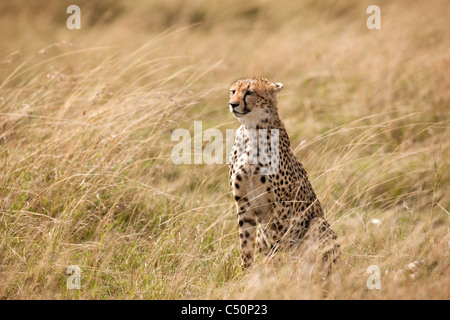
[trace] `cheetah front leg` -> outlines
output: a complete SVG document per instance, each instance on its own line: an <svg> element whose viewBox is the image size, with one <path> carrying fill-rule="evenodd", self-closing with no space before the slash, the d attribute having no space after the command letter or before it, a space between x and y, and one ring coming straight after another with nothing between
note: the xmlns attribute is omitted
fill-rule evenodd
<svg viewBox="0 0 450 320"><path fill-rule="evenodd" d="M250 266L253 261L254 257L255 250L256 226L256 217L254 209L252 209L249 201L247 197L243 197L241 198L237 198L238 214L239 234L241 250L241 257L242 265L246 268Z"/></svg>
<svg viewBox="0 0 450 320"><path fill-rule="evenodd" d="M274 203L270 211L266 216L264 220L261 222L257 232L257 247L259 251L267 256L271 255L278 251L283 241L286 237L286 233L289 232L290 224L290 210L289 206L278 203Z"/></svg>

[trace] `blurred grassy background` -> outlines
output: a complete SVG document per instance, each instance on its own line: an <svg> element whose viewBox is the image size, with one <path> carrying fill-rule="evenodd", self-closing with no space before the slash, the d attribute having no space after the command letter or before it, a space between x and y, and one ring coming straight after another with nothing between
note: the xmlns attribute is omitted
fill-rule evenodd
<svg viewBox="0 0 450 320"><path fill-rule="evenodd" d="M336 299L449 298L450 279L449 258L449 168L450 44L448 39L450 15L446 1L380 1L382 30L368 30L366 25L368 1L206 1L54 1L0 2L0 184L0 297L7 299L93 299L278 298L285 299L326 298ZM291 138L292 147L305 168L343 247L342 260L325 296L323 285L302 261L292 261L288 256L266 262L262 256L254 268L245 272L239 267L237 230L226 165L174 165L171 161L171 132L179 127L193 131L193 121L203 120L203 130L214 127L223 131L240 125L228 112L228 88L235 79L256 75L283 82L286 88L279 95L279 109ZM67 290L67 265L79 265L82 271L81 290ZM67 7L76 3L81 9L81 30L66 29ZM368 265L380 265L382 290L367 290Z"/></svg>

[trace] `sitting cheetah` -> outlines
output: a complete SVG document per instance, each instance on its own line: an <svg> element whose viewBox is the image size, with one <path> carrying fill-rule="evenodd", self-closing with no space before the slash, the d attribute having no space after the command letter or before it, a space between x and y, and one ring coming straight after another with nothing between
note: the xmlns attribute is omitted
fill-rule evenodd
<svg viewBox="0 0 450 320"><path fill-rule="evenodd" d="M242 263L244 267L250 266L253 261L256 247L261 252L267 255L274 253L281 248L292 250L303 241L310 240L320 248L324 263L328 260L330 266L339 256L339 246L336 241L336 235L325 220L321 205L308 179L306 171L290 149L290 141L285 128L278 114L276 94L283 89L283 84L270 82L262 77L235 81L231 88L229 106L231 112L242 124L236 134L233 148L231 152L229 169L230 181L237 206Z"/></svg>

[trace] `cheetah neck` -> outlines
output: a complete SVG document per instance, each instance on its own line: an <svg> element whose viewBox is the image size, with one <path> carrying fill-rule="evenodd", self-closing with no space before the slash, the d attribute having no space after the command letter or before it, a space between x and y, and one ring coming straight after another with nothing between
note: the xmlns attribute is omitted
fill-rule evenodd
<svg viewBox="0 0 450 320"><path fill-rule="evenodd" d="M269 113L262 116L254 117L246 119L242 119L241 122L247 130L251 129L255 130L264 129L284 129L284 125L280 118L279 119L278 111L272 109Z"/></svg>
<svg viewBox="0 0 450 320"><path fill-rule="evenodd" d="M260 118L257 120L247 119L247 121L241 121L245 130L247 131L256 130L257 133L260 130L267 130L268 134L273 129L278 129L279 139L285 142L288 147L290 146L290 140L286 130L283 123L280 118L276 109L275 108L275 113L273 110L268 117L264 118Z"/></svg>

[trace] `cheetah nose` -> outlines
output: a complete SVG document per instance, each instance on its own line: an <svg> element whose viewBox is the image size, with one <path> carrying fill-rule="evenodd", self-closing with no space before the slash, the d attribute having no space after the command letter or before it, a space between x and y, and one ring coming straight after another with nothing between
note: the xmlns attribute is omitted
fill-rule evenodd
<svg viewBox="0 0 450 320"><path fill-rule="evenodd" d="M233 109L239 106L239 103L229 103L229 104Z"/></svg>

